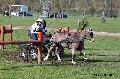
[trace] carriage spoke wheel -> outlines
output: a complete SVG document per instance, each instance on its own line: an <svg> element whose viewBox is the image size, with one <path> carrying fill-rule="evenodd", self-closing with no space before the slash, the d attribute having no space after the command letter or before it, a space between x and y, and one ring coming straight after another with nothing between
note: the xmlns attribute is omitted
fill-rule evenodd
<svg viewBox="0 0 120 79"><path fill-rule="evenodd" d="M37 60L37 50L38 52L37 47L33 46L32 46L29 48L29 58L33 61Z"/></svg>
<svg viewBox="0 0 120 79"><path fill-rule="evenodd" d="M21 45L20 48L20 56L25 63L27 61L28 63L29 59L28 54L28 49L27 45Z"/></svg>
<svg viewBox="0 0 120 79"><path fill-rule="evenodd" d="M20 46L20 56L25 63L26 61L29 62L37 60L37 47L33 46L35 45L28 44L24 44Z"/></svg>

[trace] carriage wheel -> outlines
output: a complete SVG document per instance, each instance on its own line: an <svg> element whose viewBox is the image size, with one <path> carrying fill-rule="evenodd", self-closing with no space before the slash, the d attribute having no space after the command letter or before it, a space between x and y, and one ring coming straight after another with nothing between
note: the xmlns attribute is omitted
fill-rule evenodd
<svg viewBox="0 0 120 79"><path fill-rule="evenodd" d="M28 62L29 61L28 50L28 46L26 45L21 45L20 48L20 58L21 56L24 62L27 61Z"/></svg>
<svg viewBox="0 0 120 79"><path fill-rule="evenodd" d="M37 47L33 46L29 47L29 56L30 60L34 61L37 60L37 51L38 53Z"/></svg>

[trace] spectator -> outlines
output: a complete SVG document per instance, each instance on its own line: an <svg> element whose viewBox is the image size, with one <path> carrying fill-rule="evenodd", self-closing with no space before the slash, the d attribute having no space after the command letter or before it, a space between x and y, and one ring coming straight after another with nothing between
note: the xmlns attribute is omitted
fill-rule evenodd
<svg viewBox="0 0 120 79"><path fill-rule="evenodd" d="M105 23L105 12L103 10L102 15L102 23Z"/></svg>
<svg viewBox="0 0 120 79"><path fill-rule="evenodd" d="M4 16L9 16L9 12L5 10L3 13Z"/></svg>

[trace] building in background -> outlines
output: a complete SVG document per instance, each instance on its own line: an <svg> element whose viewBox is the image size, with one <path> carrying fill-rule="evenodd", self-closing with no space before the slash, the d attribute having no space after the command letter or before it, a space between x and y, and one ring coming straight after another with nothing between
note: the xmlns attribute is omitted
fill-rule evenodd
<svg viewBox="0 0 120 79"><path fill-rule="evenodd" d="M28 6L24 5L11 5L10 8L10 12L11 16L32 16L32 11L31 13L28 9Z"/></svg>

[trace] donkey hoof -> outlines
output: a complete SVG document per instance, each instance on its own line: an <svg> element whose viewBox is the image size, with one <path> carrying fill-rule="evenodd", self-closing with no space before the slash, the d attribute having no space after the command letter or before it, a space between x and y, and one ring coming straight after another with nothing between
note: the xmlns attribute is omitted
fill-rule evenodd
<svg viewBox="0 0 120 79"><path fill-rule="evenodd" d="M61 60L58 60L55 62L60 63L61 63Z"/></svg>
<svg viewBox="0 0 120 79"><path fill-rule="evenodd" d="M75 65L77 63L73 61L71 61L73 62L71 63Z"/></svg>
<svg viewBox="0 0 120 79"><path fill-rule="evenodd" d="M84 58L84 61L87 61L88 59L89 58Z"/></svg>
<svg viewBox="0 0 120 79"><path fill-rule="evenodd" d="M44 58L44 61L48 60L46 59L48 58Z"/></svg>
<svg viewBox="0 0 120 79"><path fill-rule="evenodd" d="M85 53L80 53L80 56L85 56Z"/></svg>
<svg viewBox="0 0 120 79"><path fill-rule="evenodd" d="M84 51L83 56L86 56L86 53Z"/></svg>
<svg viewBox="0 0 120 79"><path fill-rule="evenodd" d="M57 60L60 62L61 62L61 59Z"/></svg>

